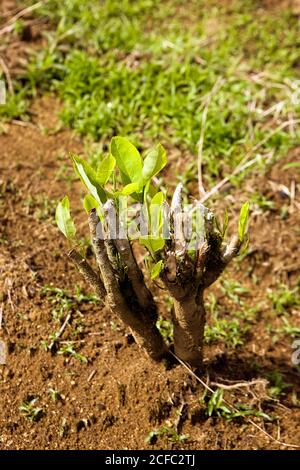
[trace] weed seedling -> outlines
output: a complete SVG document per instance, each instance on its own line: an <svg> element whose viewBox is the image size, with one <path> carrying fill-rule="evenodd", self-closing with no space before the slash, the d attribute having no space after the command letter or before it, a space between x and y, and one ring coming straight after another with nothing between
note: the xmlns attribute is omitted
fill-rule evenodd
<svg viewBox="0 0 300 470"><path fill-rule="evenodd" d="M39 408L35 406L35 405L38 400L38 398L34 398L32 399L24 402L20 405L19 409L23 416L30 421L37 421L41 418L42 414L42 408Z"/></svg>
<svg viewBox="0 0 300 470"><path fill-rule="evenodd" d="M151 445L155 443L159 437L166 436L168 440L174 443L179 443L188 440L189 436L187 435L179 434L174 427L166 425L152 431L150 431L145 440L145 442Z"/></svg>
<svg viewBox="0 0 300 470"><path fill-rule="evenodd" d="M284 379L283 375L278 371L273 371L267 374L268 381L269 380L271 385L268 389L268 391L271 397L278 398L285 395L285 391L289 389L292 385L288 383L285 382Z"/></svg>
<svg viewBox="0 0 300 470"><path fill-rule="evenodd" d="M271 417L265 413L254 409L244 404L235 404L234 409L225 404L223 396L224 392L222 388L217 388L207 401L206 401L207 397L206 394L202 397L201 402L205 404L206 403L206 408L205 412L208 417L220 417L224 418L229 421L243 417L248 416L253 416L261 418L267 421L273 421Z"/></svg>
<svg viewBox="0 0 300 470"><path fill-rule="evenodd" d="M55 402L56 402L62 399L61 395L59 391L52 388L50 388L49 387L48 392L52 401Z"/></svg>
<svg viewBox="0 0 300 470"><path fill-rule="evenodd" d="M280 284L277 290L272 292L268 296L272 302L273 308L276 314L280 315L285 314L288 310L292 308L300 305L299 290L299 286L294 287L296 288L290 289L286 284Z"/></svg>
<svg viewBox="0 0 300 470"><path fill-rule="evenodd" d="M61 346L57 353L57 354L64 355L68 355L78 360L83 363L88 363L88 359L83 355L79 353L74 349L73 342L69 341L67 342Z"/></svg>

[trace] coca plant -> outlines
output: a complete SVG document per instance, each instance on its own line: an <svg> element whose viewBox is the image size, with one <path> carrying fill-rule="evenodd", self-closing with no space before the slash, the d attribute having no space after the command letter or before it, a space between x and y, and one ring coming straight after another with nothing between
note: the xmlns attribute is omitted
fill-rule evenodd
<svg viewBox="0 0 300 470"><path fill-rule="evenodd" d="M167 199L167 194L159 188L156 176L167 164L166 152L160 144L148 151L142 156L133 144L123 137L114 137L111 142L109 154L103 157L95 169L77 155L72 156L74 168L87 191L83 204L88 215L91 240L97 264L96 271L76 248L75 225L70 213L69 200L67 196L57 205L56 220L59 228L70 241L72 248L68 255L85 279L95 290L101 300L130 328L137 343L154 360L159 361L168 354L168 347L157 328L158 310L151 287L154 281L166 290L173 301L174 349L177 356L193 367L200 368L203 360L203 341L206 316L204 304L204 291L217 280L233 257L239 253L247 238L248 202L241 209L237 236L233 236L229 244L225 241L228 222L227 213L222 225L208 208L196 200L188 206L183 206L183 188L181 184L176 187L169 206ZM137 261L136 253L145 250L143 269Z"/></svg>

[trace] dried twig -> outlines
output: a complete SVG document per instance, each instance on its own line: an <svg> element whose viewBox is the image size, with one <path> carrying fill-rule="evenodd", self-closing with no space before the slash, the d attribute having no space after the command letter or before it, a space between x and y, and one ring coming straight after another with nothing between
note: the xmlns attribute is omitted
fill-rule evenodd
<svg viewBox="0 0 300 470"><path fill-rule="evenodd" d="M0 66L2 69L6 79L8 87L8 89L11 95L14 95L14 90L10 74L9 69L6 63L2 57L0 57Z"/></svg>
<svg viewBox="0 0 300 470"><path fill-rule="evenodd" d="M29 127L34 129L38 129L38 126L30 122L24 121L14 119L9 123L22 127Z"/></svg>
<svg viewBox="0 0 300 470"><path fill-rule="evenodd" d="M90 382L93 378L97 372L97 370L93 370L90 374L87 380L87 382Z"/></svg>
<svg viewBox="0 0 300 470"><path fill-rule="evenodd" d="M8 301L11 307L11 309L13 312L15 311L15 307L13 302L12 300L11 291L13 287L13 282L10 278L9 280L8 278L7 283L9 286L9 288L7 290Z"/></svg>
<svg viewBox="0 0 300 470"><path fill-rule="evenodd" d="M0 329L2 329L3 314L3 303L0 308Z"/></svg>
<svg viewBox="0 0 300 470"><path fill-rule="evenodd" d="M221 388L225 390L231 390L245 387L248 388L252 386L260 384L262 385L266 385L267 383L268 382L264 379L256 379L258 380L254 380L247 382L238 382L231 385L227 385L222 383L215 382L211 382L211 385Z"/></svg>
<svg viewBox="0 0 300 470"><path fill-rule="evenodd" d="M293 180L291 181L290 198L290 206L293 206L295 201L296 188L296 184L295 180Z"/></svg>
<svg viewBox="0 0 300 470"><path fill-rule="evenodd" d="M49 347L50 351L52 349L54 345L62 335L67 326L68 325L71 318L71 311L67 316L59 331L56 333L55 338L50 344Z"/></svg>
<svg viewBox="0 0 300 470"><path fill-rule="evenodd" d="M177 433L180 433L182 426L184 420L185 420L187 412L187 404L184 400L182 396L181 398L181 403L179 408L177 411L178 415L174 422L174 428Z"/></svg>
<svg viewBox="0 0 300 470"><path fill-rule="evenodd" d="M49 0L44 0L36 3L20 11L10 19L7 23L0 31L0 36L6 34L11 33L13 30L17 21L21 18L32 12L44 4Z"/></svg>

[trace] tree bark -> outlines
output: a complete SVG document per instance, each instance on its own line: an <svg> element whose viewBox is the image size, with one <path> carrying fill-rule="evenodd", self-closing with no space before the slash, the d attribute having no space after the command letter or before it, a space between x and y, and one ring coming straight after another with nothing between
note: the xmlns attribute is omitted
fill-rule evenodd
<svg viewBox="0 0 300 470"><path fill-rule="evenodd" d="M107 303L111 310L130 328L135 339L138 345L145 350L152 359L157 361L167 354L167 348L155 324L156 318L152 311L146 312L139 306L134 310L121 291L120 286L110 263L108 257L103 240L98 239L94 239L93 244L95 251L98 264L102 275L103 283L107 293Z"/></svg>
<svg viewBox="0 0 300 470"><path fill-rule="evenodd" d="M196 296L189 296L179 300L174 299L174 347L175 353L179 358L193 367L198 368L202 368L203 354L204 326L205 326L206 316L202 291Z"/></svg>

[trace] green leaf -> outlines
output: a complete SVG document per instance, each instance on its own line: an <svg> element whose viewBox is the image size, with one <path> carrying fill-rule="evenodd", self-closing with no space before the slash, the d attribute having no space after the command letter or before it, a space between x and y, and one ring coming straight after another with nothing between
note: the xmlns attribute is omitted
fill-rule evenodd
<svg viewBox="0 0 300 470"><path fill-rule="evenodd" d="M130 195L134 193L139 191L140 188L138 184L136 183L130 183L124 187L121 193L123 195Z"/></svg>
<svg viewBox="0 0 300 470"><path fill-rule="evenodd" d="M131 181L129 177L124 173L120 170L120 174L122 183L124 186L130 184Z"/></svg>
<svg viewBox="0 0 300 470"><path fill-rule="evenodd" d="M163 260L160 260L154 265L151 271L151 280L154 280L160 273L162 268L163 262Z"/></svg>
<svg viewBox="0 0 300 470"><path fill-rule="evenodd" d="M142 200L146 207L148 213L149 205L151 205L152 198L157 194L157 188L153 185L152 185L150 179L145 185L143 189L143 198Z"/></svg>
<svg viewBox="0 0 300 470"><path fill-rule="evenodd" d="M131 182L139 183L142 179L142 159L140 154L136 148L130 141L125 138L119 136L112 139L110 147L111 153L116 160L117 165L121 172L125 174L129 178Z"/></svg>
<svg viewBox="0 0 300 470"><path fill-rule="evenodd" d="M90 193L99 203L106 202L107 197L105 192L98 182L97 175L93 168L84 160L78 156L72 155L71 157L73 161L75 171L79 176L81 180L87 189Z"/></svg>
<svg viewBox="0 0 300 470"><path fill-rule="evenodd" d="M113 156L109 154L102 160L98 166L97 171L97 175L96 175L98 183L102 186L104 186L108 181L114 169L116 164L116 160Z"/></svg>
<svg viewBox="0 0 300 470"><path fill-rule="evenodd" d="M245 256L248 251L249 246L250 242L250 238L248 233L244 239L244 243L243 246L241 250L239 250L239 256Z"/></svg>
<svg viewBox="0 0 300 470"><path fill-rule="evenodd" d="M164 248L165 244L165 240L162 238L152 238L151 241L151 245L154 253L161 251Z"/></svg>
<svg viewBox="0 0 300 470"><path fill-rule="evenodd" d="M283 166L283 170L286 170L292 168L299 168L300 170L300 162L291 162Z"/></svg>
<svg viewBox="0 0 300 470"><path fill-rule="evenodd" d="M75 237L76 230L74 222L70 214L70 205L68 196L66 196L57 204L55 219L59 229L64 234L67 239L71 239Z"/></svg>
<svg viewBox="0 0 300 470"><path fill-rule="evenodd" d="M238 232L239 240L242 241L243 241L244 238L247 231L247 227L249 215L249 209L250 205L249 202L245 202L247 203L244 203L241 209L240 214L238 226Z"/></svg>
<svg viewBox="0 0 300 470"><path fill-rule="evenodd" d="M165 199L164 194L161 192L157 192L159 193L155 194L151 201L151 205L160 205L160 207L163 203Z"/></svg>
<svg viewBox="0 0 300 470"><path fill-rule="evenodd" d="M158 192L152 199L150 206L150 222L151 234L154 238L155 240L159 239L160 241L161 237L161 230L163 226L163 207L162 205L165 199L165 198L162 192Z"/></svg>
<svg viewBox="0 0 300 470"><path fill-rule="evenodd" d="M140 237L139 240L140 243L148 249L151 254L153 254L163 249L165 244L165 240L163 238L149 237Z"/></svg>
<svg viewBox="0 0 300 470"><path fill-rule="evenodd" d="M83 201L83 205L86 212L89 214L91 210L95 208L98 212L98 210L100 206L99 202L91 195L90 194L86 194Z"/></svg>
<svg viewBox="0 0 300 470"><path fill-rule="evenodd" d="M166 152L163 146L160 144L155 148L150 150L146 153L143 165L142 173L143 179L144 184L163 169L167 162Z"/></svg>

